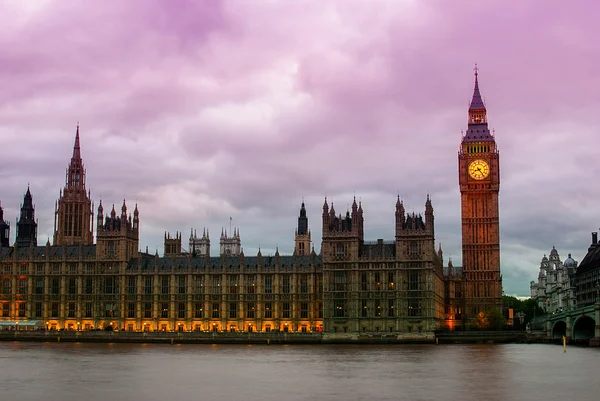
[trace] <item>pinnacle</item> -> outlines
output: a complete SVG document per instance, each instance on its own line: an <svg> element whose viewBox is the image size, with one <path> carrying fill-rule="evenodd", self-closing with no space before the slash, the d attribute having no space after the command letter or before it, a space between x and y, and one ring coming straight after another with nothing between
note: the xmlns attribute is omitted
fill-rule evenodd
<svg viewBox="0 0 600 401"><path fill-rule="evenodd" d="M75 140L73 152L73 159L81 159L80 146L79 126L79 122L77 126L77 127Z"/></svg>

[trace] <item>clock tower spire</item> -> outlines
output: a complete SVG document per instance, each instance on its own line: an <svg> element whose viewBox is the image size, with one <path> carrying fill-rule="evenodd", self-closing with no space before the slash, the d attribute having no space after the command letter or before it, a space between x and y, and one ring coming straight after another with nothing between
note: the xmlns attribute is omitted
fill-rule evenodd
<svg viewBox="0 0 600 401"><path fill-rule="evenodd" d="M461 196L462 244L465 308L464 313L467 320L476 319L479 313L501 308L502 300L502 280L500 272L499 217L499 206L498 199L500 182L499 165L499 154L494 136L490 132L487 121L487 111L480 92L478 78L478 69L475 65L475 82L473 95L468 112L469 117L467 130L462 138L460 150L458 155L459 181Z"/></svg>

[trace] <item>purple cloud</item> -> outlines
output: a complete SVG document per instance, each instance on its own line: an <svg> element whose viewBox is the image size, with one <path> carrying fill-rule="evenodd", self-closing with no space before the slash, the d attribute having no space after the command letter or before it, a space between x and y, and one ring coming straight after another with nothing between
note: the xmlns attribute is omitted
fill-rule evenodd
<svg viewBox="0 0 600 401"><path fill-rule="evenodd" d="M578 261L583 258L600 213L594 203L600 191L588 182L600 171L592 146L600 124L597 64L595 2L583 1L566 6L560 1L526 1L509 6L503 1L420 2L410 1L262 1L176 1L81 2L48 0L34 6L11 3L0 17L0 134L3 140L2 201L6 218L14 219L27 186L30 182L39 220L40 243L52 235L53 209L70 156L76 123L80 120L82 152L94 201L106 205L138 202L141 216L141 248L162 249L162 233L209 227L215 254L220 228L228 225L229 215L241 229L245 253L293 251L293 235L301 197L305 198L316 250L320 248L320 211L325 194L341 213L357 194L365 211L365 235L370 239L393 237L395 195L402 195L408 211L422 212L427 192L431 194L435 211L437 240L455 264L461 264L460 201L457 178L457 152L472 90L474 62L480 66L480 84L501 153L501 230L502 266L505 293L528 294L528 282L536 277L540 259L555 244L563 257L570 251Z"/></svg>

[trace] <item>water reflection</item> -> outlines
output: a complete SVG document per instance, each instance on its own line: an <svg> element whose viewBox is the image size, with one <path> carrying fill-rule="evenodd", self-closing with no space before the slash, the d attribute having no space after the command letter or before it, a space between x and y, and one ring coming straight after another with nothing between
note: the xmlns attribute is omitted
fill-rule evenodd
<svg viewBox="0 0 600 401"><path fill-rule="evenodd" d="M3 400L74 400L83 398L87 401L114 399L174 400L178 399L279 400L543 400L595 399L598 387L594 373L600 368L600 349L571 347L565 355L561 347L553 345L405 345L367 346L185 345L14 343L0 343L0 393Z"/></svg>

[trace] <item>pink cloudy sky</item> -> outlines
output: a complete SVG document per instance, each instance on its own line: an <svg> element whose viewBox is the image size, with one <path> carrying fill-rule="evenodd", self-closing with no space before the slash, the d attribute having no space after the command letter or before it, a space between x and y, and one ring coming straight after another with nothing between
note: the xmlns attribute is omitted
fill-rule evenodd
<svg viewBox="0 0 600 401"><path fill-rule="evenodd" d="M595 136L600 125L600 95L598 6L595 1L452 1L380 0L293 1L287 0L175 1L143 0L82 2L77 0L35 1L7 0L0 16L0 135L2 139L1 198L6 217L13 222L29 182L39 218L39 243L44 244L52 232L54 206L72 150L76 124L80 120L82 152L94 201L104 202L105 210L125 197L131 206L138 201L141 219L141 248L161 249L164 232L183 231L186 240L191 228L210 228L213 254L218 253L218 234L231 218L240 229L245 253L291 252L298 208L304 196L317 252L320 247L320 216L324 195L343 213L355 193L364 205L366 239L393 239L395 200L399 192L408 211L423 212L427 192L431 194L436 216L436 240L442 243L445 258L461 264L460 201L457 178L457 152L473 87L473 65L479 63L481 88L501 152L501 238L504 287L507 294L528 295L529 281L536 278L541 257L555 245L564 259L569 251L580 261L600 223L600 187L591 180L600 173Z"/></svg>

